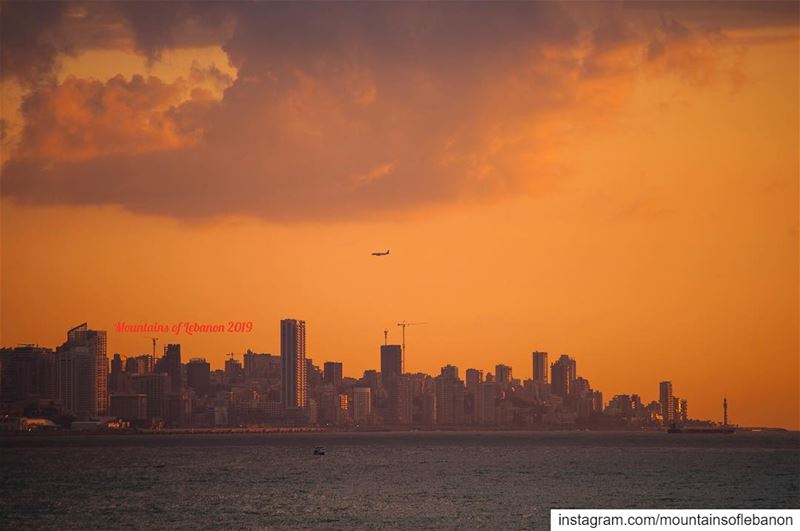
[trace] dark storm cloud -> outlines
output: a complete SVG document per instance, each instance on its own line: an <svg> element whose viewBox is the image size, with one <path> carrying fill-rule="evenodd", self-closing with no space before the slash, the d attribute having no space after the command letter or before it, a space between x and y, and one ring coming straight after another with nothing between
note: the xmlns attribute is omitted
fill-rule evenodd
<svg viewBox="0 0 800 531"><path fill-rule="evenodd" d="M628 5L616 4L606 12L590 5L543 3L322 3L172 4L126 3L114 9L131 29L135 48L154 61L164 49L213 43L222 45L239 74L220 102L198 96L169 106L150 104L145 94L169 94L169 87L156 81L59 87L31 92L23 109L27 129L47 132L59 114L46 98L62 97L78 108L91 108L92 101L114 101L129 125L116 132L111 115L84 113L90 119L56 128L81 132L76 138L87 157L70 157L56 136L40 144L57 150L24 145L3 168L3 194L28 203L119 204L132 211L182 217L240 214L279 220L345 218L463 199L485 198L517 191L559 172L550 153L561 145L555 127L570 116L603 114L617 102L606 95L624 94L633 68L657 68L704 72L695 78L707 80L714 74L715 52L706 40L718 30L694 28L672 16L670 4L648 24L628 15ZM702 40L703 54L685 52ZM161 149L152 143L163 138Z"/></svg>
<svg viewBox="0 0 800 531"><path fill-rule="evenodd" d="M3 2L0 6L0 61L0 77L5 78L14 77L25 83L29 83L51 74L55 63L56 54L70 51L70 44L60 41L57 37L57 28L67 7L65 3L47 2Z"/></svg>

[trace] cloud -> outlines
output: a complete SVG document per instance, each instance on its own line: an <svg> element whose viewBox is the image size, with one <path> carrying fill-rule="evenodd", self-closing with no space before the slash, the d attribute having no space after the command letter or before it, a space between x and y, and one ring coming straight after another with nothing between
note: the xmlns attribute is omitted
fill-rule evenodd
<svg viewBox="0 0 800 531"><path fill-rule="evenodd" d="M181 100L186 89L182 80L169 84L153 77L134 76L130 81L118 76L104 83L96 80L69 78L62 84L48 86L35 91L23 101L22 109L25 125L19 149L16 154L18 158L44 161L50 164L83 160L129 153L140 153L156 150L181 148L192 143L199 136L199 128L186 125L187 120L182 118L182 110L190 107ZM197 119L187 121L197 124Z"/></svg>
<svg viewBox="0 0 800 531"><path fill-rule="evenodd" d="M235 19L231 6L224 2L161 1L163 2L119 2L116 6L122 16L128 23L132 32L135 49L152 60L158 59L164 49L171 48L201 47L210 44L220 43L230 36L235 23Z"/></svg>
<svg viewBox="0 0 800 531"><path fill-rule="evenodd" d="M244 215L283 221L361 217L445 202L486 199L536 188L562 171L563 152L575 127L599 122L625 102L638 75L680 75L698 83L711 83L726 51L721 29L700 28L674 18L668 10L633 17L625 8L600 11L590 6L546 3L390 4L311 3L233 4L232 15L204 4L170 4L160 20L128 3L122 15L133 30L136 49L156 61L161 49L219 39L238 73L234 81L218 71L195 69L188 80L226 87L221 101L198 87L187 100L176 97L178 87L155 78L101 82L74 79L33 89L25 99L23 142L3 168L3 194L28 203L117 204L135 212L181 217Z"/></svg>
<svg viewBox="0 0 800 531"><path fill-rule="evenodd" d="M0 5L0 35L2 35L2 46L0 46L0 77L5 78L14 77L25 83L32 82L46 75L50 75L54 67L56 54L69 48L66 43L62 44L57 37L56 26L61 19L65 10L66 4L54 2L35 3L31 2L5 2Z"/></svg>
<svg viewBox="0 0 800 531"><path fill-rule="evenodd" d="M0 40L0 80L13 79L26 86L50 82L58 71L60 57L67 55L75 56L83 51L95 49L136 50L154 61L165 48L184 47L199 47L223 42L232 33L234 18L227 4L219 2L87 2L27 1L0 1Z"/></svg>

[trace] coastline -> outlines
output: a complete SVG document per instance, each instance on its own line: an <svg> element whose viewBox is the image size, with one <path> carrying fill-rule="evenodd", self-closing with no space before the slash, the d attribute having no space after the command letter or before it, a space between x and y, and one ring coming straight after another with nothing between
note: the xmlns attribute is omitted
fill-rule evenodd
<svg viewBox="0 0 800 531"><path fill-rule="evenodd" d="M659 433L668 434L667 428L643 428L621 429L617 427L606 429L574 428L557 427L551 428L477 427L461 426L448 427L444 426L433 427L429 426L397 427L388 426L351 428L331 427L293 427L265 426L261 427L178 428L158 429L86 430L42 430L27 432L12 431L0 432L0 439L13 438L65 437L82 436L118 436L141 435L163 436L176 435L213 435L236 434L267 434L271 435L288 434L383 433L550 433L579 433L583 432L600 433ZM735 431L739 433L778 432L790 433L798 431L779 427L737 427ZM669 434L673 436L682 434Z"/></svg>

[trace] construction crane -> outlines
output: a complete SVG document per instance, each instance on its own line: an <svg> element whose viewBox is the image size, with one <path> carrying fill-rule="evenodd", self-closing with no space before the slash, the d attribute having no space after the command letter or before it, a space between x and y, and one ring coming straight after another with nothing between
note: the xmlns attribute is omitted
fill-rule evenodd
<svg viewBox="0 0 800 531"><path fill-rule="evenodd" d="M411 326L418 325L422 325L429 324L426 322L411 322L403 321L396 324L402 328L402 343L401 370L401 374L405 372L405 355L406 351L405 340L405 335L406 327Z"/></svg>

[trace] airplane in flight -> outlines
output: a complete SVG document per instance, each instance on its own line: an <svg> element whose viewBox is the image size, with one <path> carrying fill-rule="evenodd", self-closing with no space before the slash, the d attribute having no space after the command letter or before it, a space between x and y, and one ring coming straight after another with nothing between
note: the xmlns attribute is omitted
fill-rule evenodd
<svg viewBox="0 0 800 531"><path fill-rule="evenodd" d="M387 250L384 252L377 251L370 254L373 256L385 256L389 255L390 251L391 250Z"/></svg>

